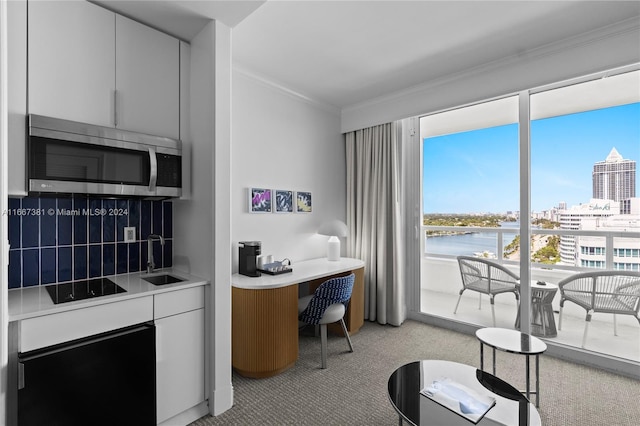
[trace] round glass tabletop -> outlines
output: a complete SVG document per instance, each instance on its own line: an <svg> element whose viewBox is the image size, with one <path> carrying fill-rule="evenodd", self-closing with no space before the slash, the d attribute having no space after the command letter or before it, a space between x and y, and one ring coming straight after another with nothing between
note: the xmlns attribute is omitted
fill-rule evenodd
<svg viewBox="0 0 640 426"><path fill-rule="evenodd" d="M540 354L547 350L547 345L540 339L534 336L529 335L516 330L488 327L476 330L476 337L483 343L493 348L504 351L513 353L531 355Z"/></svg>
<svg viewBox="0 0 640 426"><path fill-rule="evenodd" d="M540 426L541 422L539 414L534 406L515 388L497 377L471 366L454 362L439 360L422 360L403 365L393 372L388 381L388 394L390 401L402 420L413 425L430 426L458 426L462 424L473 424L464 419L457 413L422 394L421 391L436 381L446 378L467 388L478 394L488 395L496 399L496 404L479 420L478 425Z"/></svg>

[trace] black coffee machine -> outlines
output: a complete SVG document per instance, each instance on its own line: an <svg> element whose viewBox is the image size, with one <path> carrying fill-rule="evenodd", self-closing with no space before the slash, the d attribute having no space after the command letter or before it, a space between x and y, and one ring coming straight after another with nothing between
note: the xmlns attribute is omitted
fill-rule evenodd
<svg viewBox="0 0 640 426"><path fill-rule="evenodd" d="M243 242L239 242L239 273L246 276L253 277L257 277L261 276L261 272L257 268L257 258L261 253L261 241L245 241Z"/></svg>

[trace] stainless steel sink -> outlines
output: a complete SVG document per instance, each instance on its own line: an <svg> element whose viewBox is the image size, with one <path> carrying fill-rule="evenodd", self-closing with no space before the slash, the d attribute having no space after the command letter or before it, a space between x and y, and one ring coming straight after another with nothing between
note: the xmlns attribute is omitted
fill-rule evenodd
<svg viewBox="0 0 640 426"><path fill-rule="evenodd" d="M155 285L163 285L176 283L181 282L186 280L167 274L162 274L158 275L148 276L141 278Z"/></svg>

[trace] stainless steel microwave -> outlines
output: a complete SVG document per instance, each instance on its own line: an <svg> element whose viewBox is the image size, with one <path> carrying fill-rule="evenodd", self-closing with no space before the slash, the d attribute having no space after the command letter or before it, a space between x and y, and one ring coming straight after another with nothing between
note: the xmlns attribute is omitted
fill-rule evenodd
<svg viewBox="0 0 640 426"><path fill-rule="evenodd" d="M161 199L181 196L182 176L182 160L181 141L173 139L31 114L28 118L27 159L28 190L30 194L56 193L61 194L93 194L118 197L140 197Z"/></svg>

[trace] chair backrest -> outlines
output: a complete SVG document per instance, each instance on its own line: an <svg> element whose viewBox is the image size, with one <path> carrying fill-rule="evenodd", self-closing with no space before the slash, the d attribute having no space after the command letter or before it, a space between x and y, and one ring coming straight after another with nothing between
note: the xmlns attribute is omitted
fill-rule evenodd
<svg viewBox="0 0 640 426"><path fill-rule="evenodd" d="M328 307L336 303L343 303L346 307L351 297L353 287L355 279L355 274L347 275L349 276L332 278L322 283L315 291L312 298L304 311L300 314L299 319L309 324L318 324Z"/></svg>
<svg viewBox="0 0 640 426"><path fill-rule="evenodd" d="M479 280L487 280L489 290L494 282L502 285L500 286L508 285L519 286L519 276L514 273L499 263L484 258L480 258L469 256L457 256L464 288L470 285L470 284Z"/></svg>
<svg viewBox="0 0 640 426"><path fill-rule="evenodd" d="M607 270L609 271L601 271L585 272L574 274L562 280L558 284L561 294L561 298L573 301L588 309L599 311L620 310L624 305L626 313L633 313L637 315L640 309L640 271Z"/></svg>

